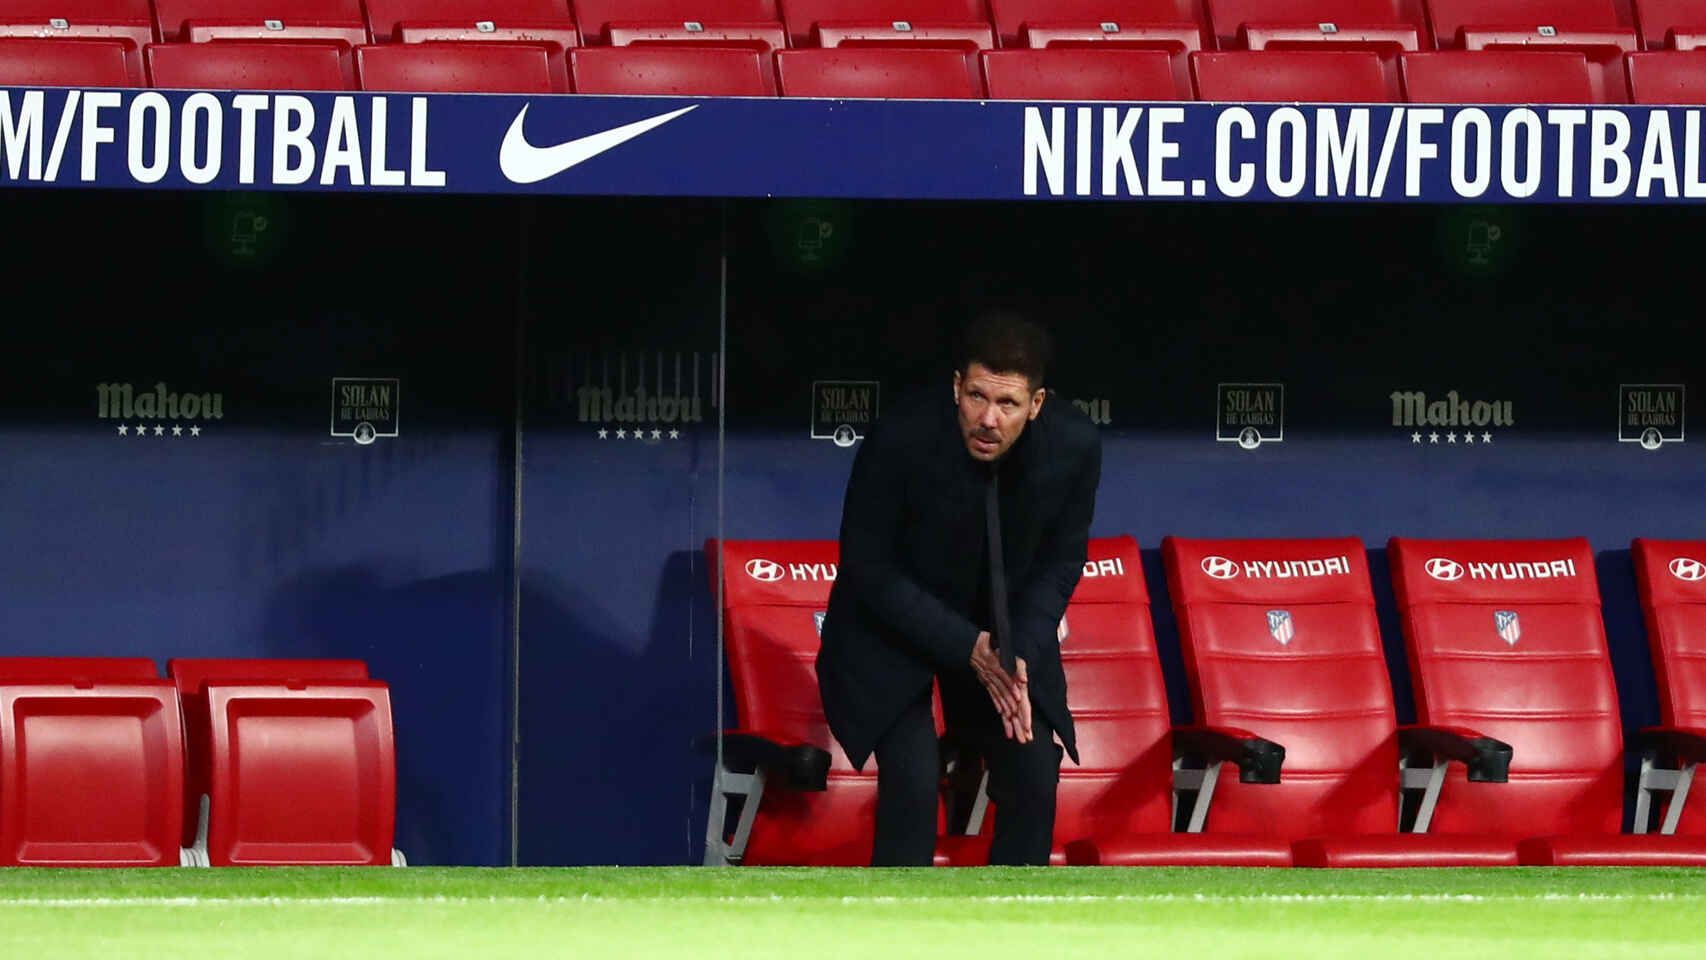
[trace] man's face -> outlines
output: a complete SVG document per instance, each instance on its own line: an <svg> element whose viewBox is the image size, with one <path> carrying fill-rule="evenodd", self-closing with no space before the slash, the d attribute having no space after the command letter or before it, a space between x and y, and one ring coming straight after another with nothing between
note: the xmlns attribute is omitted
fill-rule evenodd
<svg viewBox="0 0 1706 960"><path fill-rule="evenodd" d="M979 461L992 462L1004 455L1021 435L1026 425L1040 414L1045 397L1044 388L1032 388L1027 377L1017 373L993 371L974 361L964 373L956 371L954 378L954 393L963 440L970 455Z"/></svg>

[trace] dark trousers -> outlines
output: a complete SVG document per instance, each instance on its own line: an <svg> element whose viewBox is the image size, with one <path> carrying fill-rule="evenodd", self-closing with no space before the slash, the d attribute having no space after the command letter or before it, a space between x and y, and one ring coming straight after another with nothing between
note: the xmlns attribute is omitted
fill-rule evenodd
<svg viewBox="0 0 1706 960"><path fill-rule="evenodd" d="M963 676L940 677L945 719L950 736L971 745L985 757L990 772L988 794L997 812L989 863L1004 865L1046 865L1050 857L1061 754L1051 726L1033 709L1033 741L1022 745L1006 738L988 694L969 671ZM939 748L928 691L908 706L874 747L879 779L873 866L927 866L932 863L936 840L940 773Z"/></svg>

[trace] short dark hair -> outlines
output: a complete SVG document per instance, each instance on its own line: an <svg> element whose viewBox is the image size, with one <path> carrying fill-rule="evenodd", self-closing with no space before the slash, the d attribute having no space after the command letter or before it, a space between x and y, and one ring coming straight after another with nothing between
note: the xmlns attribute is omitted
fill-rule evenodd
<svg viewBox="0 0 1706 960"><path fill-rule="evenodd" d="M1048 369L1053 359L1053 342L1047 331L1037 323L1013 313L995 312L978 316L962 329L958 356L960 373L967 373L972 363L978 363L997 373L1017 373L1026 377L1032 390L1043 387Z"/></svg>

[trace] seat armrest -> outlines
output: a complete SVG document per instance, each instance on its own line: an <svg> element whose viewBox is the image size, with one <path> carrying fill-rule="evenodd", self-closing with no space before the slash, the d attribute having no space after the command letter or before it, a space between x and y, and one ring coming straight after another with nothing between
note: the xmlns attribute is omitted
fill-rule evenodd
<svg viewBox="0 0 1706 960"><path fill-rule="evenodd" d="M742 730L727 730L722 733L724 759L730 766L754 770L762 769L775 785L798 791L816 792L827 789L827 776L831 755L821 747L756 731ZM696 746L709 750L715 750L715 735L708 735L699 739Z"/></svg>
<svg viewBox="0 0 1706 960"><path fill-rule="evenodd" d="M1279 782L1285 753L1284 747L1246 730L1235 728L1193 725L1172 728L1172 739L1175 759L1191 758L1213 763L1232 762L1239 766L1240 782L1270 784Z"/></svg>
<svg viewBox="0 0 1706 960"><path fill-rule="evenodd" d="M1706 762L1706 729L1686 727L1656 726L1641 729L1638 736L1642 747L1672 756L1684 764Z"/></svg>
<svg viewBox="0 0 1706 960"><path fill-rule="evenodd" d="M1437 759L1461 762L1467 767L1469 781L1507 783L1512 752L1510 745L1467 728L1425 725L1405 725L1398 729L1398 740L1401 751L1406 754L1418 751L1429 753Z"/></svg>

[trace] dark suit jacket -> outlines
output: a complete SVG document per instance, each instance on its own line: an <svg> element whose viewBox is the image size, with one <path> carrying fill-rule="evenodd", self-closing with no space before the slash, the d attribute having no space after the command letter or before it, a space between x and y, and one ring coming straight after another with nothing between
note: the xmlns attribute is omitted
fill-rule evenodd
<svg viewBox="0 0 1706 960"><path fill-rule="evenodd" d="M977 609L981 582L988 577L985 552L987 465L970 457L959 432L956 410L945 390L892 407L861 443L847 488L841 528L839 569L822 627L822 644L817 663L820 690L830 728L854 765L860 768L903 708L927 689L935 672L970 671L970 656L979 631L992 628ZM1034 707L1052 724L1075 763L1078 759L1056 629L1082 573L1101 466L1100 437L1088 418L1053 396L1000 462L1002 537L1015 654L1026 659Z"/></svg>

